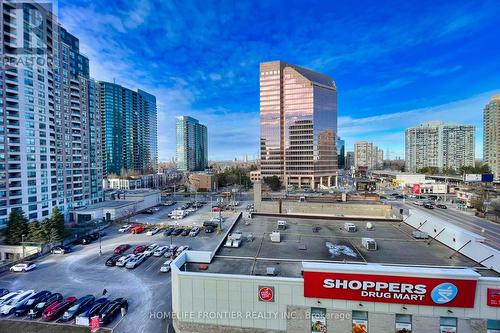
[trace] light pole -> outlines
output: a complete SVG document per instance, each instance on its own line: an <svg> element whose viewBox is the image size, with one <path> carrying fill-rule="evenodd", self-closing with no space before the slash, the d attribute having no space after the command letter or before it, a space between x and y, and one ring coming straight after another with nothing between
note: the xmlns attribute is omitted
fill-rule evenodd
<svg viewBox="0 0 500 333"><path fill-rule="evenodd" d="M25 235L23 233L21 237L22 237L21 244L22 242L22 259L24 259L25 255L25 248L24 239Z"/></svg>
<svg viewBox="0 0 500 333"><path fill-rule="evenodd" d="M98 222L96 219L96 225L99 238L99 256L102 256L102 248L101 233L98 226Z"/></svg>

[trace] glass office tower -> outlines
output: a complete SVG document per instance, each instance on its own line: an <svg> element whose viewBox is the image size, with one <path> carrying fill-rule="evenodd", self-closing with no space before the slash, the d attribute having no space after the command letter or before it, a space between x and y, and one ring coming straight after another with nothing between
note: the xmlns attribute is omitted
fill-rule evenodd
<svg viewBox="0 0 500 333"><path fill-rule="evenodd" d="M178 169L184 171L204 171L208 166L208 149L207 126L200 124L198 120L188 116L178 116L176 119L176 160Z"/></svg>
<svg viewBox="0 0 500 333"><path fill-rule="evenodd" d="M98 102L102 117L104 170L105 175L114 174L119 175L124 172L134 172L138 174L148 174L157 172L157 118L156 97L141 90L134 91L117 84L108 82L98 82Z"/></svg>
<svg viewBox="0 0 500 333"><path fill-rule="evenodd" d="M337 136L337 92L334 82L328 76L280 61L260 63L260 117L261 139L261 169L262 177L278 176L282 181L283 185L290 185L314 189L320 186L330 186L335 183L338 173L336 144Z"/></svg>

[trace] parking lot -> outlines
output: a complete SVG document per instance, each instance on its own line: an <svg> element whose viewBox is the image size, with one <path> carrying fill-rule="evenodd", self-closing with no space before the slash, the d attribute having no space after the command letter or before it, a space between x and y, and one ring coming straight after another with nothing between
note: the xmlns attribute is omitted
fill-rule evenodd
<svg viewBox="0 0 500 333"><path fill-rule="evenodd" d="M119 314L109 326L116 332L162 332L173 331L168 317L162 318L161 314L171 312L171 298L170 273L160 273L160 267L168 258L151 256L133 270L122 267L107 267L104 262L113 255L113 251L119 244L128 244L132 246L124 253L131 253L136 245L148 245L154 243L161 245L186 245L195 250L213 250L223 235L216 232L209 234L202 232L195 237L185 236L165 237L162 231L151 237L144 232L140 234L121 233L117 231L120 225L113 225L105 230L106 234L102 239L102 255L99 255L99 240L87 245L75 245L71 253L63 255L49 255L36 262L37 268L32 271L24 273L4 273L0 275L0 288L6 288L12 291L20 289L48 290L61 293L64 297L73 296L80 297L89 294L99 297L105 288L109 299L124 297L129 302L128 313L123 319ZM209 213L210 207L209 203L197 212L182 220L175 221L183 225L202 225L204 221L210 219L213 214ZM162 210L151 215L142 214L132 218L131 221L156 220L165 224L175 224L170 219L160 217L176 207L162 207ZM235 213L223 212L227 223L237 216Z"/></svg>

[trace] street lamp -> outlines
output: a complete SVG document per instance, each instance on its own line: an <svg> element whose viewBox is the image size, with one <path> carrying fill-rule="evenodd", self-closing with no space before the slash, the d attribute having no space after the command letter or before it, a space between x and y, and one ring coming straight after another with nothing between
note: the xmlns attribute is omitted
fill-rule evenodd
<svg viewBox="0 0 500 333"><path fill-rule="evenodd" d="M99 256L102 256L102 248L101 233L99 229L100 229L98 225L98 220L95 221L96 225L98 234L99 238L98 236L99 242ZM104 222L104 218L103 216L103 220Z"/></svg>
<svg viewBox="0 0 500 333"><path fill-rule="evenodd" d="M25 255L25 248L24 239L25 235L23 233L21 237L22 237L21 245L22 243L22 259L24 259Z"/></svg>

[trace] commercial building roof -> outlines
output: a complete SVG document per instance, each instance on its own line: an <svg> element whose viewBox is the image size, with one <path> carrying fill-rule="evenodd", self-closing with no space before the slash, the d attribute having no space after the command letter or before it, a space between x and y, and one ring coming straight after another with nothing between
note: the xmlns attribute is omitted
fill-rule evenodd
<svg viewBox="0 0 500 333"><path fill-rule="evenodd" d="M220 246L205 272L246 275L266 275L268 267L274 267L279 272L279 276L290 277L301 277L302 262L371 263L377 263L391 265L403 265L441 267L478 267L477 263L435 240L416 239L412 236L413 228L402 222L370 222L373 226L372 230L366 230L367 221L326 220L305 218L271 217L255 216L251 219L242 217L233 227L232 231L241 230L243 240L238 248ZM281 240L278 244L271 242L270 233L277 229L277 220L286 220L287 228L280 231ZM377 251L367 250L362 244L362 237L373 238L377 244ZM495 271L480 267L477 271L484 276L499 276ZM357 228L357 232L349 232L344 229L344 222L354 223ZM194 263L187 263L187 270L198 271L198 265Z"/></svg>

